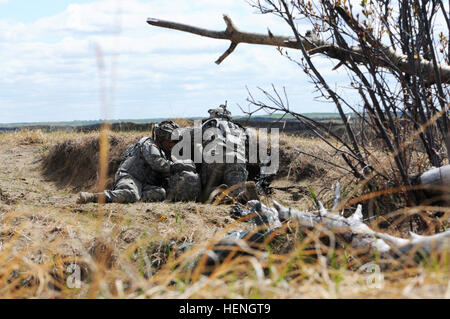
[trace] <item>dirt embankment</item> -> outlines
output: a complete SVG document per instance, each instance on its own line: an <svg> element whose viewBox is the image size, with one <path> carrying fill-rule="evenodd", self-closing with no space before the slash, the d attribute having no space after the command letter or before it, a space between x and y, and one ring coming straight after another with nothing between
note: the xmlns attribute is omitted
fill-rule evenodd
<svg viewBox="0 0 450 319"><path fill-rule="evenodd" d="M287 139L280 139L280 147L279 151L280 161L279 169L277 174L277 178L285 178L297 182L308 179L316 179L324 176L328 172L323 162L316 160L310 156L306 155L301 152L307 152L313 155L319 151L317 146L310 147L306 145L299 145L290 143Z"/></svg>
<svg viewBox="0 0 450 319"><path fill-rule="evenodd" d="M97 134L65 140L56 144L49 149L42 157L42 162L43 174L48 178L54 182L60 187L64 187L71 186L74 190L85 189L91 189L96 186L99 158L99 138ZM123 156L127 147L131 144L139 140L143 135L124 135L112 134L109 138L109 142L110 148L108 162L108 186L111 186L115 173L123 160Z"/></svg>
<svg viewBox="0 0 450 319"><path fill-rule="evenodd" d="M44 176L56 183L57 187L70 187L75 191L83 189L93 189L96 185L97 180L99 145L99 139L98 134L90 134L83 136L78 136L57 143L51 147L42 157L42 166ZM323 157L322 150L306 139L300 144L294 144L290 141L291 137L286 136L282 136L280 142L280 151L279 149L280 163L276 179L282 179L286 178L294 182L298 182L307 179L316 179L325 175L327 171L323 162L318 161L313 158L302 153L300 151L308 152L312 154L317 154ZM111 187L114 177L114 175L123 159L126 148L140 139L144 134L136 133L122 134L112 133L109 138L110 147L108 171L109 185Z"/></svg>

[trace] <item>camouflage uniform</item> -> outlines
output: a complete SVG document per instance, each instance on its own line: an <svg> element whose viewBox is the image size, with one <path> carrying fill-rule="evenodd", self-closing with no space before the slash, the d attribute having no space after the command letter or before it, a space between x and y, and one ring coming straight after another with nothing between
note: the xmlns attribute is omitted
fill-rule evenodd
<svg viewBox="0 0 450 319"><path fill-rule="evenodd" d="M235 186L230 194L237 196L240 192L244 190L248 175L245 162L246 156L245 157L246 135L244 129L240 126L232 122L231 117L231 113L227 111L225 106L221 106L217 109L209 110L210 118L204 121L202 128L204 132L209 128L215 128L216 132L220 132L219 136L215 136L213 140L205 141L204 144L214 143L214 147L210 148L211 152L225 150L222 163L212 162L214 163L203 163L201 168L202 186L204 191L202 200L206 200L213 189L222 184L226 184L228 187ZM232 150L226 148L227 143L237 146ZM228 154L228 159L233 158L232 162L226 161Z"/></svg>
<svg viewBox="0 0 450 319"><path fill-rule="evenodd" d="M163 151L157 145L152 138L144 137L137 143L130 146L127 150L125 155L125 159L120 166L115 176L115 180L114 189L105 191L106 202L130 203L142 200L145 201L163 201L166 197L166 192L163 186L164 179L168 178L170 173L171 161L167 159Z"/></svg>
<svg viewBox="0 0 450 319"><path fill-rule="evenodd" d="M185 160L183 161L177 161L172 165L171 170L171 174L168 180L167 191L167 198L172 201L195 201L200 198L201 190L201 185L200 176L197 174L195 164L190 160Z"/></svg>
<svg viewBox="0 0 450 319"><path fill-rule="evenodd" d="M193 162L179 161L172 162L167 154L176 142L171 138L177 136L178 125L171 121L164 121L155 126L152 138L146 137L142 138L139 142L132 145L126 150L125 159L121 164L115 176L114 190L104 190L105 202L130 203L142 200L147 202L164 201L167 197L171 200L176 201L184 201L197 200L200 196L201 188L200 177L196 172L196 168ZM78 202L81 203L96 202L100 194L81 192Z"/></svg>
<svg viewBox="0 0 450 319"><path fill-rule="evenodd" d="M167 199L174 201L195 201L200 199L201 189L201 182L199 174L197 172L197 165L193 163L194 141L194 127L185 127L183 128L177 128L173 134L180 143L186 135L190 140L190 144L187 145L188 149L183 148L181 152L174 149L172 149L172 158L176 161L171 165L170 176L167 180L167 184L165 185L167 193ZM191 155L182 153L185 151L190 151Z"/></svg>

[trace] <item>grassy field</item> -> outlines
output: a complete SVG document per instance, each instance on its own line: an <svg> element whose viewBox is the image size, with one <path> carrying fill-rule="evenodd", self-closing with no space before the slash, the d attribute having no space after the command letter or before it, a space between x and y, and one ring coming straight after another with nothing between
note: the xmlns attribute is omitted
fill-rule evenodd
<svg viewBox="0 0 450 319"><path fill-rule="evenodd" d="M315 233L302 233L292 221L284 224L285 234L270 244L260 255L252 257L239 257L221 265L209 276L202 275L202 269L194 266L204 248L208 248L230 230L255 228L251 224L233 219L229 213L231 206L184 203L89 204L83 205L75 204L79 190L95 190L97 181L98 133L46 133L25 130L13 133L0 133L0 261L0 298L7 298L294 298L450 298L450 273L449 260L427 260L415 267L401 267L382 271L380 280L373 281L372 274L351 266L346 262L349 251L336 252L338 257L328 262L321 258L311 258L308 244ZM262 201L268 204L274 199L289 207L313 211L315 207L311 191L329 206L333 196L333 185L339 180L343 186L343 196L357 197L362 192L348 173L338 168L330 169L326 161L344 165L329 146L320 140L281 136L281 170L274 185L283 186L294 184L304 186L305 192L276 192L272 195L264 197ZM109 179L113 174L127 145L139 139L144 132L112 133L110 138ZM381 231L404 236L401 228L388 226ZM379 165L389 170L390 160L378 156ZM368 220L372 227L378 227L381 217ZM305 156L299 150L307 150L317 157ZM444 220L439 227L447 227Z"/></svg>
<svg viewBox="0 0 450 319"><path fill-rule="evenodd" d="M48 126L56 128L61 127L79 127L100 124L103 122L101 120L97 120L83 121L79 121L53 122L44 122L22 123L0 123L0 129L5 128L24 128L36 126ZM339 113L303 113L302 115L306 116L318 121L323 120L340 120ZM157 118L153 119L131 119L111 120L110 123L127 123L125 122L140 124L157 123L167 119L165 118ZM283 114L271 114L269 115L263 114L254 116L259 119L277 120L281 118L286 119L295 119L293 116L288 114L283 116ZM238 120L247 118L248 117L243 115L241 116L235 116L234 118ZM188 120L195 120L202 119L202 117L192 117ZM351 115L350 113L347 115Z"/></svg>

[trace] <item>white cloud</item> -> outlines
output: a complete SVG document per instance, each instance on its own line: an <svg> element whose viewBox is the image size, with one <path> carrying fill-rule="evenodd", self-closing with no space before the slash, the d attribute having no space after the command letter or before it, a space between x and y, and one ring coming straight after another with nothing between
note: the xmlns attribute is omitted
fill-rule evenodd
<svg viewBox="0 0 450 319"><path fill-rule="evenodd" d="M168 1L100 0L85 4L71 4L61 13L26 24L18 21L0 20L0 105L5 108L14 106L17 111L0 114L0 122L87 119L100 118L97 106L99 81L95 47L100 46L104 55L108 85L115 88L116 102L114 117L126 118L205 115L207 109L228 99L233 112L239 112L236 103L245 104L246 92L245 87L268 86L272 83L287 86L293 97L304 95L303 100L310 98L310 86L305 75L294 65L278 54L275 48L242 44L219 67L213 63L229 46L229 42L210 39L150 26L145 22L148 17L164 19L220 30L225 28L221 13L228 13L240 29L265 33L267 25L275 33L289 34L289 27L276 17L252 14L253 10L243 1L201 0L190 1L178 0Z"/></svg>

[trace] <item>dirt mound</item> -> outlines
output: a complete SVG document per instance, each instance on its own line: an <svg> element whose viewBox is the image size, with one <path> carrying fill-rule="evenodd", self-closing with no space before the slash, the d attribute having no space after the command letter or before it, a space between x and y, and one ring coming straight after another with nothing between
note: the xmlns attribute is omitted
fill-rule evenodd
<svg viewBox="0 0 450 319"><path fill-rule="evenodd" d="M51 147L42 157L42 162L43 174L49 179L54 182L60 187L72 187L74 191L94 189L96 185L98 168L99 138L99 134L93 134L90 136L85 136L63 141ZM114 179L114 175L123 159L124 152L129 145L138 141L143 135L134 135L112 134L109 138L110 147L108 173L108 188L112 185Z"/></svg>
<svg viewBox="0 0 450 319"><path fill-rule="evenodd" d="M313 154L317 152L317 147L306 145L302 145L290 143L289 138L290 137L280 138L280 145L279 154L280 158L279 169L277 174L277 178L287 178L293 181L300 181L306 179L315 179L324 176L327 172L327 170L323 163L310 156L300 153L299 149L307 148L306 152Z"/></svg>

